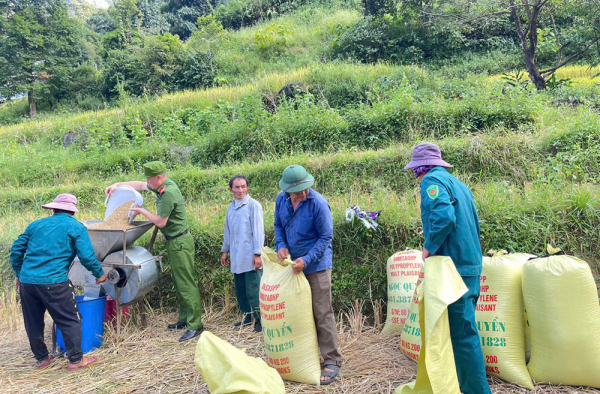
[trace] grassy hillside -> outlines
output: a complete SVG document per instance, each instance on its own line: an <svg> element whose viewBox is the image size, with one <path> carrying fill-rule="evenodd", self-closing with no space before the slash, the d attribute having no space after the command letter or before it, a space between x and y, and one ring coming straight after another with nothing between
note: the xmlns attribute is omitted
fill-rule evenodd
<svg viewBox="0 0 600 394"><path fill-rule="evenodd" d="M329 199L334 213L334 295L337 309L357 299L385 299L385 259L399 249L422 245L417 180L403 169L416 142L427 140L440 144L445 159L455 165L454 173L473 189L480 214L483 248L508 248L542 255L548 242L586 259L598 274L600 259L599 243L600 117L598 70L579 65L562 69L557 76L571 81L546 92L511 87L501 75L504 60L499 52L470 56L433 67L402 66L387 64L368 65L320 61L330 42L335 24L348 23L360 16L353 10L305 10L276 19L275 23L289 25L293 34L289 45L281 56L265 58L253 47L254 32L274 21L227 34L214 51L230 85L199 91L187 91L150 100L126 100L119 108L48 117L38 121L0 127L0 179L4 186L0 191L0 264L3 280L10 280L8 249L29 222L47 214L39 207L60 192L75 193L80 199L82 220L102 217L103 188L115 181L142 179L141 165L148 160L163 160L184 193L195 241L203 297L217 299L232 288L231 276L218 262L225 210L231 199L226 180L240 172L251 180L251 194L263 204L268 242L272 242L274 201L281 172L290 163L304 164L317 180L315 188ZM355 203L370 211L383 210L378 231L367 231L358 223L345 222L344 210ZM153 302L172 303L174 295L168 270L151 296ZM288 83L299 83L306 93L293 101L278 101L275 94ZM72 145L64 147L66 134L75 138ZM153 198L147 193L147 204L152 207Z"/></svg>

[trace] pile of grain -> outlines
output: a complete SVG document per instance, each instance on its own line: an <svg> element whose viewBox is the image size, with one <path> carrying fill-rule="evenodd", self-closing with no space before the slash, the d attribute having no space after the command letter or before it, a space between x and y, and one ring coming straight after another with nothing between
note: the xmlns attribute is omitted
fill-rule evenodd
<svg viewBox="0 0 600 394"><path fill-rule="evenodd" d="M129 213L130 208L135 201L131 200L123 204L113 211L113 212L106 220L102 222L89 225L88 228L92 229L119 230L124 230L135 226L129 224L128 211Z"/></svg>

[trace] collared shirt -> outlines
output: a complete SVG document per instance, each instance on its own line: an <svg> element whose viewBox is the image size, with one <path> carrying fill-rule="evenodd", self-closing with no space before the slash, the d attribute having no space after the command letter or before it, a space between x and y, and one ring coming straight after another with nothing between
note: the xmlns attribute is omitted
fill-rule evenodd
<svg viewBox="0 0 600 394"><path fill-rule="evenodd" d="M275 217L274 221L275 233L275 246L277 250L284 247L289 250L292 260L302 258L305 264L304 273L308 274L332 268L332 252L333 222L330 205L324 197L311 188L305 201L299 203L295 210L293 209L290 194L281 191L276 199Z"/></svg>
<svg viewBox="0 0 600 394"><path fill-rule="evenodd" d="M183 196L177 185L172 180L168 179L157 189L153 189L147 185L148 190L154 192L157 198L156 203L157 211L157 215L163 217L168 217L166 225L161 229L161 233L166 236L173 237L178 235L188 229L188 224Z"/></svg>
<svg viewBox="0 0 600 394"><path fill-rule="evenodd" d="M229 206L227 210L224 229L223 246L221 252L230 254L231 272L237 274L253 271L253 255L261 255L261 247L264 246L264 234L263 211L261 204L247 195L242 200L234 200Z"/></svg>
<svg viewBox="0 0 600 394"><path fill-rule="evenodd" d="M30 284L40 284L44 285L60 283L67 281L69 268L76 255L84 267L93 273L96 278L100 278L103 274L103 270L97 259L86 227L71 215L66 213L57 213L49 217L32 222L13 244L10 253L11 265L17 278L23 283Z"/></svg>
<svg viewBox="0 0 600 394"><path fill-rule="evenodd" d="M455 264L460 276L473 276L480 275L482 270L482 254L480 242L480 226L477 212L472 193L468 187L441 167L435 167L424 176L421 182L421 214L425 239L424 247L432 254L451 257Z"/></svg>

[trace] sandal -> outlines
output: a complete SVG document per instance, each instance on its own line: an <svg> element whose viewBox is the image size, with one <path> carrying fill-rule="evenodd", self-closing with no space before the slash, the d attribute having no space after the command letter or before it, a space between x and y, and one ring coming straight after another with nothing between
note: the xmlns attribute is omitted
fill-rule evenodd
<svg viewBox="0 0 600 394"><path fill-rule="evenodd" d="M48 367L49 367L53 360L53 357L50 353L46 359L38 361L37 363L37 367L40 369L45 369Z"/></svg>
<svg viewBox="0 0 600 394"><path fill-rule="evenodd" d="M321 380L320 383L322 385L327 385L331 384L335 380L338 375L341 368L340 366L332 365L325 365L323 371L322 369L321 377L330 377L330 379L325 381ZM329 369L333 371L333 372L326 371L325 369Z"/></svg>
<svg viewBox="0 0 600 394"><path fill-rule="evenodd" d="M80 369L85 368L94 363L97 361L97 356L83 356L80 362L75 364L71 363L69 363L68 368L69 371L74 371Z"/></svg>

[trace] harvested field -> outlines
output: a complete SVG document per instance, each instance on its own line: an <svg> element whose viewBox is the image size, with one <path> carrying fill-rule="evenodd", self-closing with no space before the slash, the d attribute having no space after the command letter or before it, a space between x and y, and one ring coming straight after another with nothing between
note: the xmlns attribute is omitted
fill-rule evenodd
<svg viewBox="0 0 600 394"><path fill-rule="evenodd" d="M123 204L113 211L113 213L105 220L99 223L95 223L88 226L88 228L93 229L118 230L123 230L134 227L133 225L129 224L129 219L128 215L131 205L136 202L132 200L127 202Z"/></svg>
<svg viewBox="0 0 600 394"><path fill-rule="evenodd" d="M166 330L166 325L175 321L176 315L154 310L149 312L147 328L142 330L130 322L124 325L121 336L117 339L114 328L107 326L103 347L94 352L100 360L87 370L71 373L67 371L67 359L60 357L49 368L41 372L36 369L21 319L16 330L11 329L4 319L0 322L0 358L4 361L0 367L0 386L5 393L209 393L193 362L196 340L181 344L176 340L183 333ZM397 386L415 378L416 364L402 355L398 349L398 337L387 337L377 334L375 329L362 326L363 318L350 313L343 320L351 325L341 325L339 338L344 361L341 379L330 386L316 387L288 382L285 389L289 393L392 393ZM206 329L240 348L246 348L249 355L261 357L263 343L261 334L253 333L251 329L233 329L234 314L217 313L209 305L204 316ZM600 390L569 387L537 386L532 393L600 393ZM493 393L527 393L527 390L490 378ZM46 343L50 343L50 318L47 316Z"/></svg>

